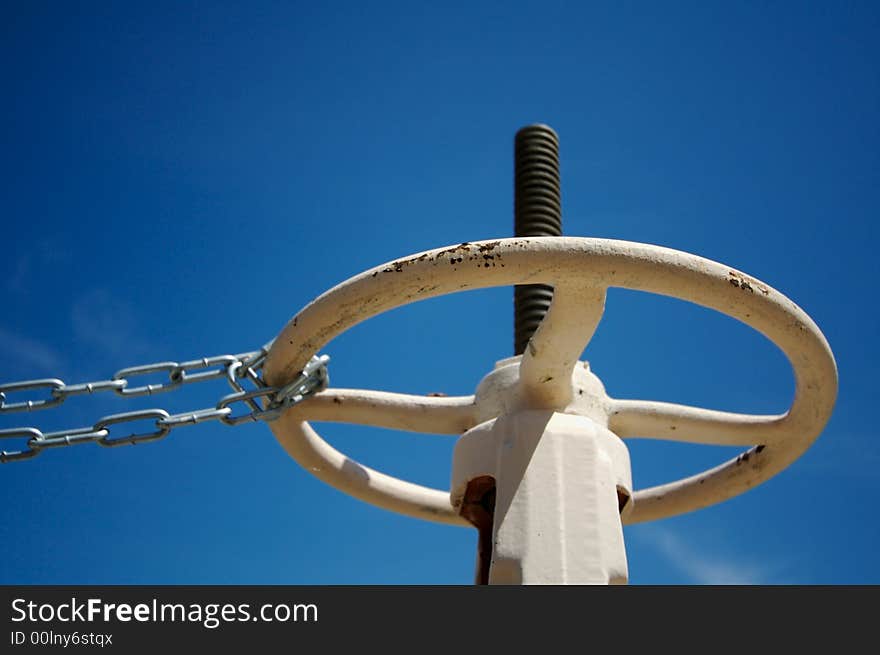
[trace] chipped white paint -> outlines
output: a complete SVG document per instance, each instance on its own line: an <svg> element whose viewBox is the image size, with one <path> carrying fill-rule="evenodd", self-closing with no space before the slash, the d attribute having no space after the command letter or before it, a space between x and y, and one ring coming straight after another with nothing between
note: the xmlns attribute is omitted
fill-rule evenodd
<svg viewBox="0 0 880 655"><path fill-rule="evenodd" d="M740 456L696 476L635 492L623 522L653 520L705 507L744 492L784 469L810 446L829 420L837 392L837 370L831 351L819 328L797 305L773 288L728 266L668 248L621 241L567 237L536 237L467 243L417 254L374 268L332 288L300 311L274 341L263 371L269 384L280 385L294 378L311 356L336 336L364 320L401 305L462 290L527 283L542 283L555 286L553 304L522 358L505 375L493 379L505 392L454 398L329 389L290 410L270 425L278 441L293 458L321 479L367 502L412 516L465 526L448 491L432 489L387 476L353 461L327 444L309 425L308 420L358 422L420 432L459 434L502 415L505 421L536 409L550 412L554 434L568 434L570 425L556 414L585 417L600 442L608 430L619 437L648 437L715 444L752 446ZM610 399L594 375L579 388L575 372L580 355L602 317L606 288L636 289L684 299L720 311L753 327L781 348L793 366L796 389L792 405L785 414L765 416L734 414L665 403ZM578 455L586 463L590 455Z"/></svg>

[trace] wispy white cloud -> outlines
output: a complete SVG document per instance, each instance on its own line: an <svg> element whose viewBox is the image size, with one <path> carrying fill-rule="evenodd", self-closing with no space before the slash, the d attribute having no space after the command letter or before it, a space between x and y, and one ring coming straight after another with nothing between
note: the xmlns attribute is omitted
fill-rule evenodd
<svg viewBox="0 0 880 655"><path fill-rule="evenodd" d="M26 292L28 288L27 279L30 275L32 270L32 256L28 253L18 255L15 259L10 262L11 269L4 278L5 290L8 292L19 294Z"/></svg>
<svg viewBox="0 0 880 655"><path fill-rule="evenodd" d="M653 525L642 528L639 533L644 541L661 553L668 561L694 584L709 585L748 585L771 584L770 579L772 572L769 567L732 556L709 552L697 547L667 527Z"/></svg>
<svg viewBox="0 0 880 655"><path fill-rule="evenodd" d="M61 267L70 263L70 254L61 243L52 238L47 238L28 243L26 248L16 249L15 254L7 257L2 270L3 285L6 292L18 295L30 293L44 283L45 276Z"/></svg>
<svg viewBox="0 0 880 655"><path fill-rule="evenodd" d="M151 350L149 341L144 338L135 309L129 302L116 297L105 289L93 289L80 296L74 301L71 311L71 322L74 336L78 342L96 349L102 355L121 361L144 355Z"/></svg>
<svg viewBox="0 0 880 655"><path fill-rule="evenodd" d="M35 339L19 335L0 327L0 358L7 361L13 362L25 369L30 369L37 373L42 374L46 373L58 375L63 362L59 354L48 345Z"/></svg>

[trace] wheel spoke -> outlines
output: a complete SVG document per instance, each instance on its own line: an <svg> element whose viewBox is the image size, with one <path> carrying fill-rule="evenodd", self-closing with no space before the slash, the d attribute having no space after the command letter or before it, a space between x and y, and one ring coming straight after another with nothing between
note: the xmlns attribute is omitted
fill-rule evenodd
<svg viewBox="0 0 880 655"><path fill-rule="evenodd" d="M572 400L572 372L584 349L591 339L603 315L606 292L604 288L589 287L579 288L567 285L555 287L552 303L544 319L530 340L524 353L520 367L520 387L525 398L531 406L545 408L562 408Z"/></svg>
<svg viewBox="0 0 880 655"><path fill-rule="evenodd" d="M622 438L638 437L726 446L743 445L770 444L785 438L788 426L784 422L786 415L751 415L718 411L671 403L635 400L612 400L610 408L609 429Z"/></svg>
<svg viewBox="0 0 880 655"><path fill-rule="evenodd" d="M459 435L477 423L473 396L449 397L421 396L369 390L331 388L314 395L306 401L292 407L285 412L298 420L321 421L361 424L400 430L438 434L450 434Z"/></svg>

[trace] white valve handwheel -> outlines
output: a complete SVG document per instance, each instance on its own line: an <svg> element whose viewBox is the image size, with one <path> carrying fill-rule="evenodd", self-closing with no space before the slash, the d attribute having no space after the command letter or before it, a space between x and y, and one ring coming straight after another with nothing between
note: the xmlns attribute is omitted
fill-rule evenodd
<svg viewBox="0 0 880 655"><path fill-rule="evenodd" d="M722 412L667 403L604 398L609 428L621 438L640 436L721 445L753 446L738 457L693 477L635 492L633 509L624 519L629 523L658 519L708 506L750 489L784 469L810 446L829 420L837 393L837 370L830 348L818 327L796 304L764 283L720 263L664 247L623 241L567 237L536 237L474 242L419 253L369 270L327 291L297 314L274 341L263 369L268 384L279 386L293 379L314 353L339 334L366 319L404 304L463 290L539 282L555 287L552 305L520 363L520 387L528 405L562 411L570 403L572 371L601 318L607 287L635 289L679 298L725 313L756 329L782 349L792 365L797 389L790 409L782 415L750 415ZM269 426L281 444L294 459L322 480L358 498L393 511L440 522L469 525L453 508L448 491L433 489L388 476L355 462L326 443L309 425L308 420L345 422L432 433L461 434L482 419L473 397L427 397L362 390L329 389L288 410Z"/></svg>

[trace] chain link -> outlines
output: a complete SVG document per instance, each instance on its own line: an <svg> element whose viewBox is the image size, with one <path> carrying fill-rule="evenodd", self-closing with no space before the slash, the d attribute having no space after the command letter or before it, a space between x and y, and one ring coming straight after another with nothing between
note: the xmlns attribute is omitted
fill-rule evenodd
<svg viewBox="0 0 880 655"><path fill-rule="evenodd" d="M161 362L121 369L109 379L69 385L56 378L29 380L0 385L0 414L42 410L61 405L68 397L112 391L122 397L144 396L172 391L187 385L225 377L234 392L220 398L215 406L174 414L158 408L125 412L102 417L91 426L44 433L34 426L0 430L0 439L27 438L26 448L16 451L0 451L0 463L31 459L47 449L92 443L107 447L137 444L161 440L177 428L218 420L228 425L236 426L246 422L273 421L285 410L327 387L329 380L326 366L330 359L328 355L314 356L295 380L280 388L268 386L260 376L271 342L259 350L233 355L222 355L181 362ZM112 436L111 428L125 433L124 423L153 420L152 430ZM9 402L7 392L48 390L48 397ZM129 385L133 377L166 372L167 381L134 387ZM233 407L238 403L244 403L250 410L235 417ZM248 383L255 388L246 389Z"/></svg>

